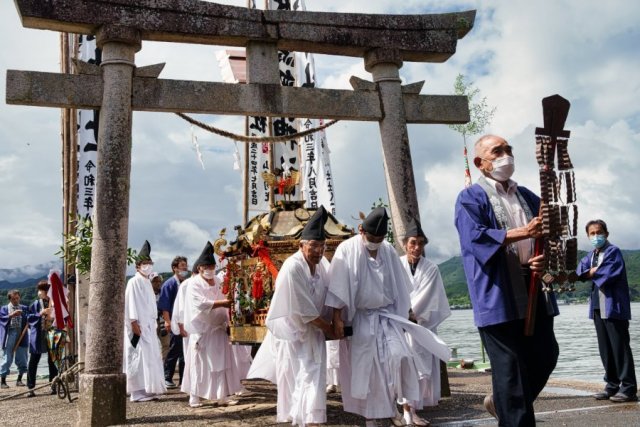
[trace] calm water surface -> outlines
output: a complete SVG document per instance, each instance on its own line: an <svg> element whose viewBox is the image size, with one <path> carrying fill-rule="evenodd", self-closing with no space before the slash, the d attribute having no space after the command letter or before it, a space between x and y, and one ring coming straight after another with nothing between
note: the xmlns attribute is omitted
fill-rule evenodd
<svg viewBox="0 0 640 427"><path fill-rule="evenodd" d="M551 378L570 378L601 383L604 373L598 350L595 329L592 320L588 319L588 305L560 305L560 315L555 318L555 333L560 349L559 360ZM457 348L459 358L482 360L479 334L473 322L473 311L469 310L453 310L451 316L440 325L437 332L451 348ZM632 318L630 326L631 345L637 372L640 367L637 362L640 358L640 303L631 303Z"/></svg>

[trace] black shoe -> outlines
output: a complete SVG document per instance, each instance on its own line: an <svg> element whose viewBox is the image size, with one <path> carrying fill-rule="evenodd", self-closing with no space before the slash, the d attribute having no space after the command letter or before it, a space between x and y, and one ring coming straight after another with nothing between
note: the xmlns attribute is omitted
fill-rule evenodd
<svg viewBox="0 0 640 427"><path fill-rule="evenodd" d="M2 382L1 384L0 382L0 389L8 389L9 387L6 382Z"/></svg>
<svg viewBox="0 0 640 427"><path fill-rule="evenodd" d="M169 380L165 380L165 387L168 389L173 389L177 388L177 386L173 381Z"/></svg>
<svg viewBox="0 0 640 427"><path fill-rule="evenodd" d="M637 395L626 395L623 393L619 392L613 396L612 395L609 399L610 401L615 403L634 402L638 400L638 399Z"/></svg>
<svg viewBox="0 0 640 427"><path fill-rule="evenodd" d="M28 398L31 398L36 396L34 391L32 390L31 389L27 395Z"/></svg>
<svg viewBox="0 0 640 427"><path fill-rule="evenodd" d="M612 395L605 391L604 391L592 395L593 398L597 400L608 400Z"/></svg>

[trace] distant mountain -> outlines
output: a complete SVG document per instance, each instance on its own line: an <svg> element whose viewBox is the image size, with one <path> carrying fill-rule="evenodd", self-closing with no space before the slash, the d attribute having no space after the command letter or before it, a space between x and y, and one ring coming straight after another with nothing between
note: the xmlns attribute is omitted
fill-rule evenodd
<svg viewBox="0 0 640 427"><path fill-rule="evenodd" d="M458 255L438 265L442 276L446 292L450 305L466 305L470 303L466 279L462 265L462 259ZM631 296L634 301L640 301L640 250L622 250L625 261ZM578 282L576 285L576 291L561 295L560 299L578 299L587 300L591 286L591 282ZM585 256L588 253L584 251L578 251L578 260Z"/></svg>
<svg viewBox="0 0 640 427"><path fill-rule="evenodd" d="M23 282L28 279L33 279L48 275L50 269L54 268L61 269L62 265L58 259L47 263L35 265L28 265L11 269L0 269L0 283L5 282L3 281L16 283Z"/></svg>

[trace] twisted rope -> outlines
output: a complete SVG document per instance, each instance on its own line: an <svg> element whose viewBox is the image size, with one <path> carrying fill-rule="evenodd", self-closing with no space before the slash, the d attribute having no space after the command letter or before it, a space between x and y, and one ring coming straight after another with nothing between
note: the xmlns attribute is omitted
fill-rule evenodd
<svg viewBox="0 0 640 427"><path fill-rule="evenodd" d="M325 129L338 122L338 120L332 120L322 125L312 129L308 129L291 135L275 136L249 136L241 135L230 132L205 124L182 113L174 113L186 121L205 130L226 138L232 139L236 141L248 143L283 143L309 135Z"/></svg>

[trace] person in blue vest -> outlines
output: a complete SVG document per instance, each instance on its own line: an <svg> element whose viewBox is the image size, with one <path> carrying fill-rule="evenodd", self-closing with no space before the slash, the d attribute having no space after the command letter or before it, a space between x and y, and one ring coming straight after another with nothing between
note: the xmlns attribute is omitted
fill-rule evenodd
<svg viewBox="0 0 640 427"><path fill-rule="evenodd" d="M11 366L14 361L18 369L18 374L16 386L22 386L26 385L22 381L23 375L27 372L28 342L28 335L26 334L28 307L20 303L20 292L15 289L9 291L7 295L9 300L8 304L0 307L0 347L3 351L2 362L0 366L0 388L9 388L6 381Z"/></svg>
<svg viewBox="0 0 640 427"><path fill-rule="evenodd" d="M606 384L603 391L592 396L598 400L608 400L619 403L624 402L637 401L637 384L632 351L630 346L629 323L631 317L630 296L625 263L620 249L608 241L609 233L605 222L600 219L589 221L586 226L586 232L594 249L581 260L576 272L582 280L592 280L592 288L589 307L589 318L594 320L599 351L605 372L604 380Z"/></svg>
<svg viewBox="0 0 640 427"><path fill-rule="evenodd" d="M34 389L36 384L36 377L38 365L42 354L46 354L48 363L49 381L51 382L58 374L57 368L50 355L47 337L48 331L52 324L54 315L48 295L49 284L46 280L42 280L37 284L38 297L29 307L28 321L29 323L29 346L30 356L28 365L27 386L30 391L27 397L35 397ZM49 394L57 393L53 385Z"/></svg>
<svg viewBox="0 0 640 427"><path fill-rule="evenodd" d="M529 297L527 289L532 271L542 271L544 267L544 255L533 256L534 240L542 236L542 221L538 215L540 199L532 192L511 179L515 166L512 148L505 139L494 135L485 135L476 142L474 164L482 174L476 183L462 191L457 198L455 209L455 224L458 231L463 264L474 314L474 321L491 362L493 394L486 395L484 405L488 412L498 419L501 426L535 426L533 403L545 385L556 364L559 351L553 328L554 315L559 314L554 294L546 295L539 289L537 295L537 309L533 336L524 336L525 314Z"/></svg>

